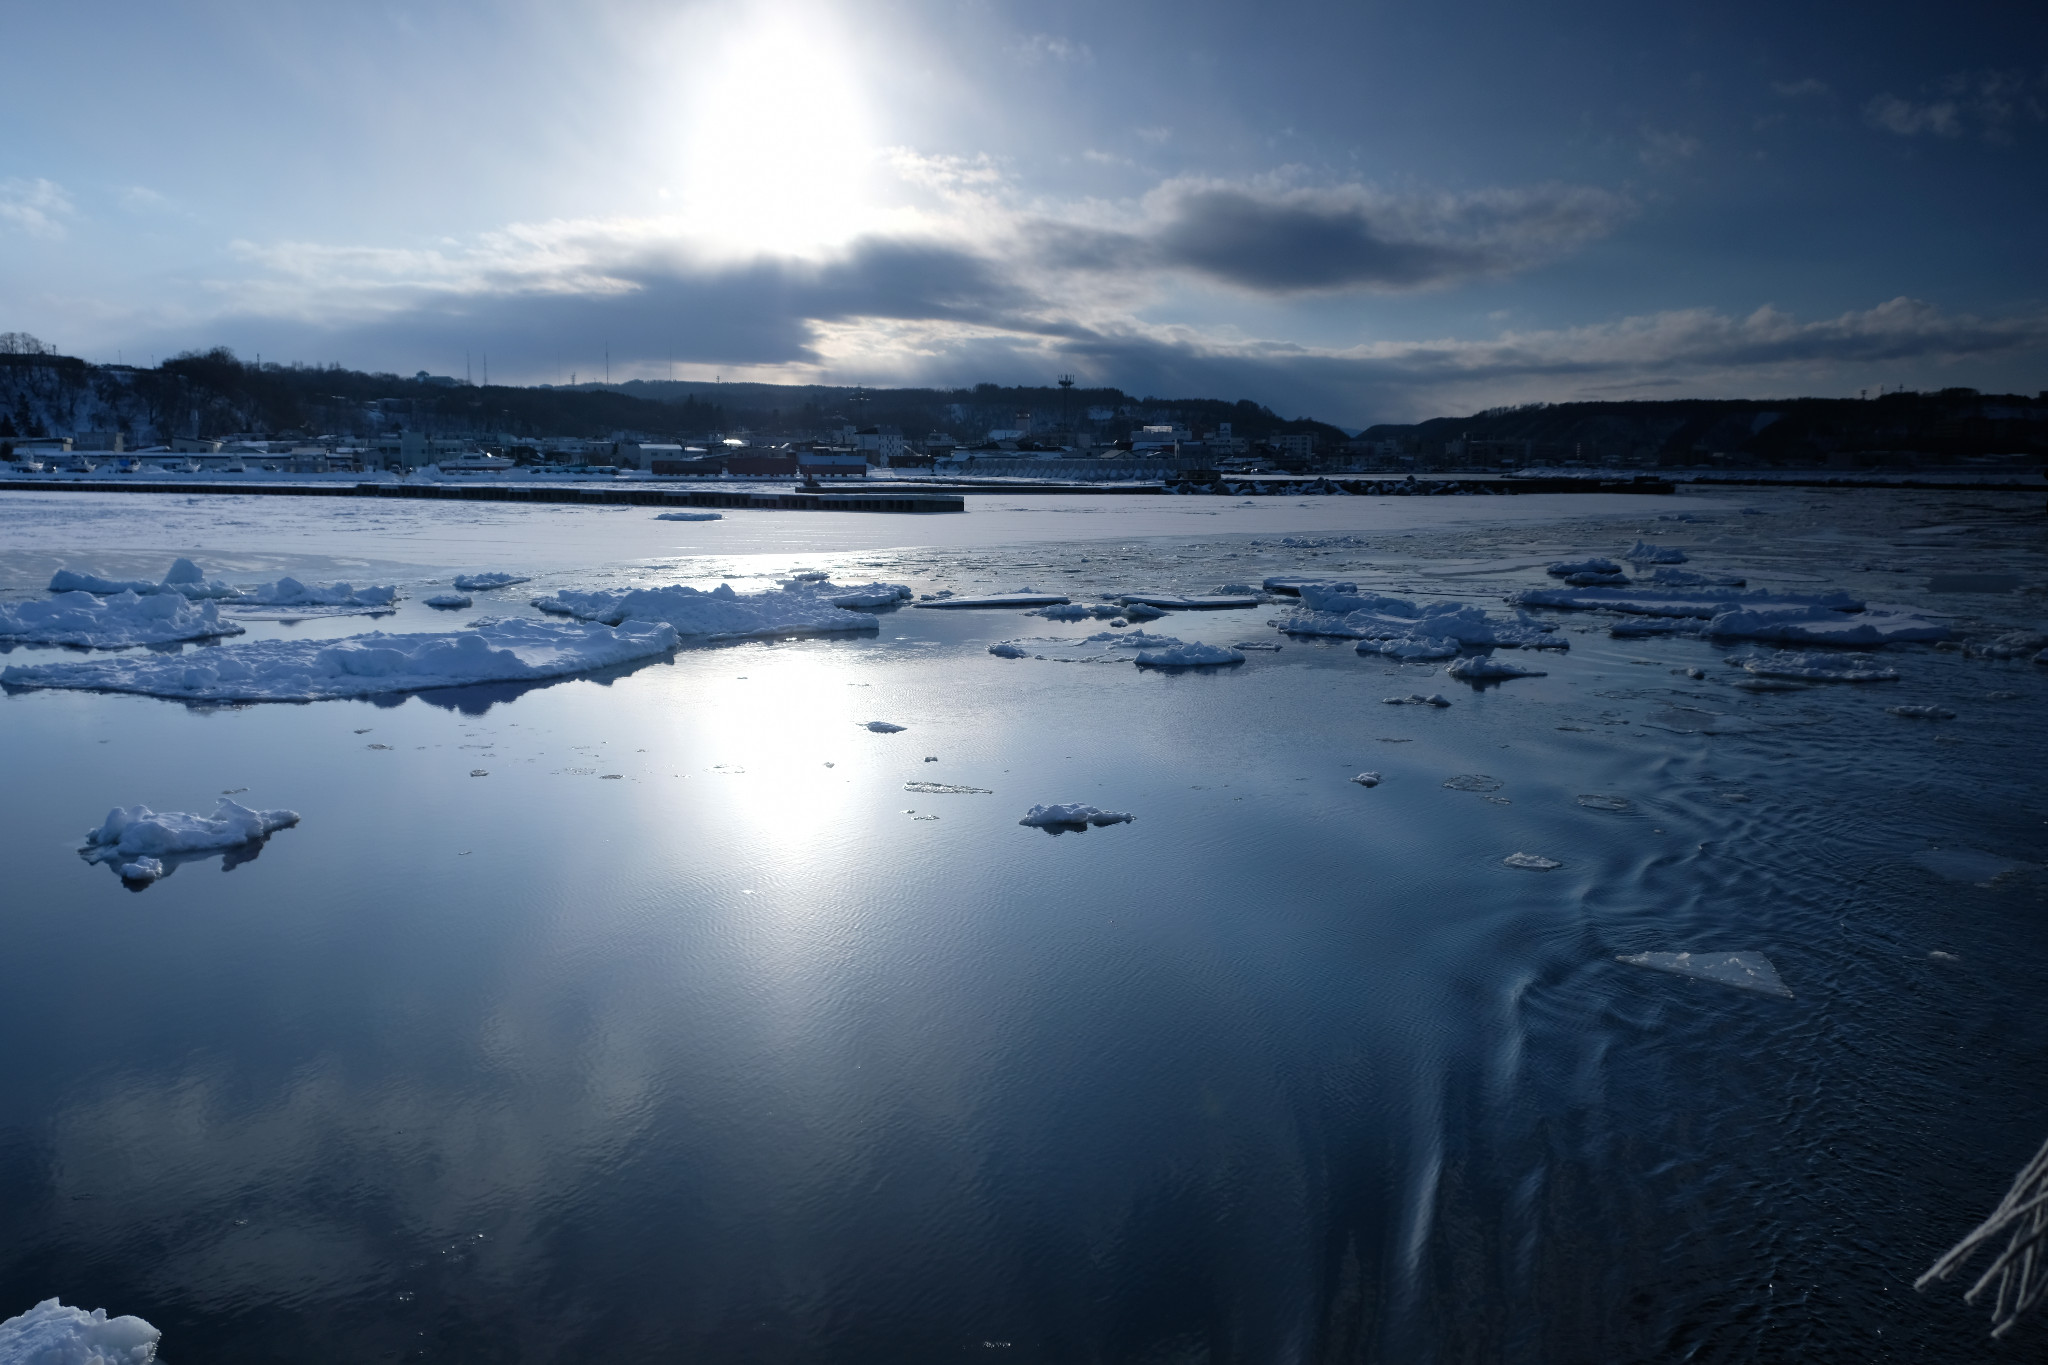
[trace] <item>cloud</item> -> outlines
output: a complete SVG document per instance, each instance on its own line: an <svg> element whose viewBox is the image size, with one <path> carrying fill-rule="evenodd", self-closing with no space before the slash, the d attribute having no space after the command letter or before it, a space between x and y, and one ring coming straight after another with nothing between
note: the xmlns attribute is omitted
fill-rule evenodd
<svg viewBox="0 0 2048 1365"><path fill-rule="evenodd" d="M10 224L29 235L51 240L61 240L67 233L65 220L75 212L72 201L63 187L46 179L30 179L0 178L0 224Z"/></svg>
<svg viewBox="0 0 2048 1365"><path fill-rule="evenodd" d="M1071 65L1091 65L1094 61L1094 54L1087 44L1057 36L1040 33L1032 35L1013 46L1019 60L1032 65L1048 62Z"/></svg>
<svg viewBox="0 0 2048 1365"><path fill-rule="evenodd" d="M1698 154L1702 145L1697 138L1679 132L1660 130L1645 124L1640 130L1641 143L1637 154L1644 165L1656 168L1666 167L1691 158Z"/></svg>
<svg viewBox="0 0 2048 1365"><path fill-rule="evenodd" d="M1926 92L1931 97L1918 103L1884 91L1864 105L1864 119L1875 128L1908 137L1924 133L1956 139L1972 128L1988 142L2012 142L2016 127L2048 121L2048 74L2031 77L2016 71L1985 71L1952 73Z"/></svg>

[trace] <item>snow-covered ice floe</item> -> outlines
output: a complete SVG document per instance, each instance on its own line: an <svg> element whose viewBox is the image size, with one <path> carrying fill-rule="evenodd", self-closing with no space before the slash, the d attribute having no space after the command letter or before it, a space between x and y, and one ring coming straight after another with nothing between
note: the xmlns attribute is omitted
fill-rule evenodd
<svg viewBox="0 0 2048 1365"><path fill-rule="evenodd" d="M1660 567L1655 570L1648 581L1654 587L1700 587L1711 586L1740 588L1746 586L1746 577L1707 574L1668 567Z"/></svg>
<svg viewBox="0 0 2048 1365"><path fill-rule="evenodd" d="M288 810L256 811L223 796L210 817L184 812L155 812L143 805L113 809L101 826L87 833L83 853L88 862L112 864L125 881L153 881L167 874L164 858L213 852L252 843L299 822L299 813Z"/></svg>
<svg viewBox="0 0 2048 1365"><path fill-rule="evenodd" d="M967 597L960 596L916 602L915 606L924 609L956 610L965 609L1041 607L1067 604L1071 599L1065 595L1051 594L1014 593Z"/></svg>
<svg viewBox="0 0 2048 1365"><path fill-rule="evenodd" d="M1624 558L1636 563L1665 564L1672 565L1685 563L1688 557L1684 551L1675 547L1653 545L1639 539L1624 553Z"/></svg>
<svg viewBox="0 0 2048 1365"><path fill-rule="evenodd" d="M1074 803L1068 804L1034 805L1020 821L1020 825L1058 830L1067 829L1081 829L1091 826L1098 827L1133 821L1135 817L1129 813L1106 811L1087 804Z"/></svg>
<svg viewBox="0 0 2048 1365"><path fill-rule="evenodd" d="M1860 657L1775 651L1770 653L1729 659L1733 663L1757 678L1825 682L1861 683L1898 681L1897 670L1877 665L1874 661Z"/></svg>
<svg viewBox="0 0 2048 1365"><path fill-rule="evenodd" d="M1238 650L1224 646L1198 642L1176 642L1165 647L1141 650L1136 654L1135 663L1141 667L1166 668L1184 668L1207 667L1240 664L1245 661L1245 655Z"/></svg>
<svg viewBox="0 0 2048 1365"><path fill-rule="evenodd" d="M920 781L905 781L904 791L920 794L994 794L992 790L966 785L940 783Z"/></svg>
<svg viewBox="0 0 2048 1365"><path fill-rule="evenodd" d="M1910 719L1947 720L1956 718L1956 713L1951 709L1937 705L1896 705L1885 707L1887 713L1897 717Z"/></svg>
<svg viewBox="0 0 2048 1365"><path fill-rule="evenodd" d="M1459 654L1461 646L1457 640L1449 638L1403 637L1383 640L1361 640L1356 647L1356 652L1362 654L1376 654L1408 661L1453 658Z"/></svg>
<svg viewBox="0 0 2048 1365"><path fill-rule="evenodd" d="M1190 595L1137 593L1118 595L1115 600L1124 605L1141 605L1167 610L1203 610L1248 608L1258 605L1259 599L1256 594L1224 594Z"/></svg>
<svg viewBox="0 0 2048 1365"><path fill-rule="evenodd" d="M458 591L470 592L491 590L523 583L530 581L529 576L500 572L487 572L471 575L458 575L452 583Z"/></svg>
<svg viewBox="0 0 2048 1365"><path fill-rule="evenodd" d="M1739 609L1713 617L1704 632L1711 636L1856 647L1875 646L1898 642L1929 642L1949 639L1952 633L1947 624L1906 610L1871 607L1853 615L1818 607L1799 610Z"/></svg>
<svg viewBox="0 0 2048 1365"><path fill-rule="evenodd" d="M57 571L49 585L49 592L81 591L100 595L114 595L129 591L141 596L169 593L195 599L204 598L224 599L236 597L240 590L220 581L206 579L203 571L191 558L177 558L162 580L154 583L142 580L109 580L93 574L65 569Z"/></svg>
<svg viewBox="0 0 2048 1365"><path fill-rule="evenodd" d="M1562 862L1541 855L1524 852L1517 852L1502 858L1503 865L1514 869L1544 871L1553 870L1563 866Z"/></svg>
<svg viewBox="0 0 2048 1365"><path fill-rule="evenodd" d="M0 1361L10 1365L151 1365L162 1333L148 1322L136 1316L109 1317L104 1309L84 1310L63 1305L53 1296L23 1313L0 1322Z"/></svg>
<svg viewBox="0 0 2048 1365"><path fill-rule="evenodd" d="M1621 566L1611 559L1596 557L1579 560L1553 562L1545 568L1548 575L1564 580L1568 585L1576 587L1601 586L1627 586L1630 582Z"/></svg>
<svg viewBox="0 0 2048 1365"><path fill-rule="evenodd" d="M904 731L907 727L889 722L877 720L864 723L864 727L871 732L880 734L897 733Z"/></svg>
<svg viewBox="0 0 2048 1365"><path fill-rule="evenodd" d="M1530 669L1500 660L1489 655L1474 655L1456 660L1446 668L1447 675L1465 681L1472 682L1548 676L1543 670Z"/></svg>
<svg viewBox="0 0 2048 1365"><path fill-rule="evenodd" d="M876 583L857 587L839 587L827 581L793 581L774 591L741 596L726 582L709 592L681 585L645 589L567 590L531 599L532 605L544 612L615 625L630 621L657 622L673 628L679 635L717 640L765 636L873 631L879 628L876 617L856 608L891 604L910 597L908 586Z"/></svg>
<svg viewBox="0 0 2048 1365"><path fill-rule="evenodd" d="M432 608L448 610L464 609L473 606L473 600L469 595L462 593L441 593L423 599L425 605Z"/></svg>
<svg viewBox="0 0 2048 1365"><path fill-rule="evenodd" d="M1385 704L1396 705L1424 705L1441 708L1451 706L1451 701L1440 694L1427 695L1415 693L1402 697L1387 697L1382 699Z"/></svg>
<svg viewBox="0 0 2048 1365"><path fill-rule="evenodd" d="M538 681L632 663L670 652L680 641L669 625L635 621L617 627L520 619L482 620L468 629L444 633L393 634L376 631L342 640L265 640L174 656L135 656L10 667L0 671L0 685L28 688L61 688L138 693L197 702L308 701L369 696L487 683Z"/></svg>
<svg viewBox="0 0 2048 1365"><path fill-rule="evenodd" d="M1366 771L1358 774L1350 780L1354 783L1369 788L1378 786L1382 780L1381 776L1378 772Z"/></svg>
<svg viewBox="0 0 2048 1365"><path fill-rule="evenodd" d="M1127 619L1123 605L1113 603L1083 604L1078 602L1048 606L1026 613L1055 621L1063 621Z"/></svg>
<svg viewBox="0 0 2048 1365"><path fill-rule="evenodd" d="M1767 957L1757 952L1693 953L1689 952L1646 952L1632 955L1618 955L1616 960L1622 963L1692 977L1738 988L1790 999L1795 997Z"/></svg>
<svg viewBox="0 0 2048 1365"><path fill-rule="evenodd" d="M655 520L686 522L705 522L723 519L721 513L713 511L670 511L656 514Z"/></svg>
<svg viewBox="0 0 2048 1365"><path fill-rule="evenodd" d="M394 585L369 585L359 588L346 581L327 584L308 584L287 576L245 591L230 607L237 615L251 619L291 617L388 613L395 610L399 594Z"/></svg>
<svg viewBox="0 0 2048 1365"><path fill-rule="evenodd" d="M1529 588L1511 594L1507 600L1515 606L1574 610L1600 610L1651 617L1710 619L1741 610L1792 613L1813 609L1842 613L1861 611L1865 603L1842 591L1823 594L1775 594L1765 590L1742 591L1701 589L1590 587L1586 588Z"/></svg>
<svg viewBox="0 0 2048 1365"><path fill-rule="evenodd" d="M12 604L0 603L0 642L105 648L172 643L245 633L243 627L222 619L216 601L193 602L176 593L158 593L143 597L129 590L105 597L81 590L61 592L53 598Z"/></svg>
<svg viewBox="0 0 2048 1365"><path fill-rule="evenodd" d="M1172 649L1183 644L1178 638L1139 630L1099 632L1082 638L1045 637L1016 639L990 644L987 652L1000 658L1081 663L1133 663L1141 652Z"/></svg>
<svg viewBox="0 0 2048 1365"><path fill-rule="evenodd" d="M1569 642L1555 633L1555 625L1518 614L1512 621L1489 617L1483 609L1463 602L1440 602L1425 605L1386 595L1340 591L1304 582L1299 591L1304 606L1275 623L1287 634L1388 641L1433 641L1449 639L1464 645L1533 648L1569 648Z"/></svg>
<svg viewBox="0 0 2048 1365"><path fill-rule="evenodd" d="M1299 596L1304 586L1313 586L1337 592L1348 593L1356 592L1358 586L1352 581L1316 579L1286 576L1266 577L1261 584L1266 592L1290 596Z"/></svg>

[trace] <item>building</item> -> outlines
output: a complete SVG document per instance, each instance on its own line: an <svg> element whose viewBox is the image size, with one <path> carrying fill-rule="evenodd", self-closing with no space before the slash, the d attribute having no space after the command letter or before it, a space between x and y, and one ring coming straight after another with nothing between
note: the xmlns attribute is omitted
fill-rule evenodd
<svg viewBox="0 0 2048 1365"><path fill-rule="evenodd" d="M1177 423L1142 426L1131 433L1132 453L1148 452L1153 453L1167 452L1184 443L1193 443L1192 433L1188 428Z"/></svg>
<svg viewBox="0 0 2048 1365"><path fill-rule="evenodd" d="M864 478L870 465L862 454L839 451L804 451L796 456L797 469L805 479L842 478Z"/></svg>
<svg viewBox="0 0 2048 1365"><path fill-rule="evenodd" d="M747 453L743 452L724 455L722 462L724 471L733 477L750 478L790 478L799 474L797 456L778 453Z"/></svg>
<svg viewBox="0 0 2048 1365"><path fill-rule="evenodd" d="M74 435L72 449L79 451L91 451L121 453L126 449L124 434L120 431L90 430L78 432Z"/></svg>
<svg viewBox="0 0 2048 1365"><path fill-rule="evenodd" d="M649 472L658 476L716 476L724 472L724 462L699 447L674 447L672 454L658 454L650 457Z"/></svg>
<svg viewBox="0 0 2048 1365"><path fill-rule="evenodd" d="M906 444L900 429L893 427L869 427L850 432L850 439L843 443L859 454L870 464L887 468L906 452Z"/></svg>
<svg viewBox="0 0 2048 1365"><path fill-rule="evenodd" d="M1316 432L1301 433L1286 433L1275 436L1271 442L1282 457L1305 463L1313 459L1317 443Z"/></svg>

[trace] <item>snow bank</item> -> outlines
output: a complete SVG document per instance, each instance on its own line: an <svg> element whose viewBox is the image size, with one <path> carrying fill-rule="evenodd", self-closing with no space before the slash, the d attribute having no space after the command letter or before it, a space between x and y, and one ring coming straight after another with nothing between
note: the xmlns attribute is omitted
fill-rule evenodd
<svg viewBox="0 0 2048 1365"><path fill-rule="evenodd" d="M156 593L143 597L130 590L103 597L87 591L67 591L49 599L12 604L0 603L0 640L16 643L67 645L102 648L171 643L244 633L243 627L221 619L215 601L192 602L175 593Z"/></svg>
<svg viewBox="0 0 2048 1365"><path fill-rule="evenodd" d="M1460 601L1423 604L1380 594L1337 591L1320 585L1303 583L1299 594L1305 607L1278 621L1279 628L1290 634L1376 640L1439 640L1448 638L1467 645L1508 647L1567 648L1569 642L1555 635L1554 625L1521 616L1511 622L1489 617L1483 609Z"/></svg>
<svg viewBox="0 0 2048 1365"><path fill-rule="evenodd" d="M468 608L473 605L473 599L464 593L444 593L434 595L424 599L424 605L434 608L454 610Z"/></svg>
<svg viewBox="0 0 2048 1365"><path fill-rule="evenodd" d="M1068 804L1034 805L1020 821L1020 825L1053 829L1075 829L1131 822L1135 817L1128 813L1105 811L1091 805L1074 803Z"/></svg>
<svg viewBox="0 0 2048 1365"><path fill-rule="evenodd" d="M1457 660L1446 668L1447 675L1465 681L1472 682L1543 676L1548 676L1544 671L1526 668L1499 660L1487 655L1474 655Z"/></svg>
<svg viewBox="0 0 2048 1365"><path fill-rule="evenodd" d="M236 604L281 607L377 607L394 605L399 597L396 587L390 585L357 587L345 581L328 584L306 584L286 575L275 582L260 585L243 593Z"/></svg>
<svg viewBox="0 0 2048 1365"><path fill-rule="evenodd" d="M1843 658L1832 655L1780 652L1729 660L1754 676L1761 678L1854 683L1897 681L1900 675L1894 669L1878 667L1870 660L1854 656Z"/></svg>
<svg viewBox="0 0 2048 1365"><path fill-rule="evenodd" d="M1654 545L1638 539L1623 556L1632 562L1671 565L1686 563L1687 554L1678 548Z"/></svg>
<svg viewBox="0 0 2048 1365"><path fill-rule="evenodd" d="M1861 611L1865 603L1846 593L1808 594L1774 594L1766 590L1728 591L1593 587L1589 588L1528 588L1510 595L1507 600L1516 606L1576 610L1600 610L1655 617L1707 619L1740 610L1792 612L1811 608L1839 612Z"/></svg>
<svg viewBox="0 0 2048 1365"><path fill-rule="evenodd" d="M469 592L490 590L531 581L528 576L499 572L487 572L473 575L459 575L454 580L454 586L458 591Z"/></svg>
<svg viewBox="0 0 2048 1365"><path fill-rule="evenodd" d="M657 514L655 520L683 522L708 522L722 519L722 513L701 511L672 511Z"/></svg>
<svg viewBox="0 0 2048 1365"><path fill-rule="evenodd" d="M48 589L53 592L85 592L101 595L113 595L128 591L143 596L172 593L189 598L233 598L241 591L219 580L209 581L195 561L182 557L175 560L162 580L154 583L138 580L110 580L88 573L60 569L52 578Z"/></svg>
<svg viewBox="0 0 2048 1365"><path fill-rule="evenodd" d="M1139 667L1181 668L1242 664L1246 655L1235 649L1215 644L1198 643L1176 643L1167 647L1142 650L1136 654L1135 662Z"/></svg>
<svg viewBox="0 0 2048 1365"><path fill-rule="evenodd" d="M112 809L103 825L87 833L85 852L88 862L113 864L124 880L149 882L163 877L168 870L161 858L217 851L250 843L300 822L298 812L287 810L255 811L223 796L211 817L181 812L158 813L143 805Z"/></svg>
<svg viewBox="0 0 2048 1365"><path fill-rule="evenodd" d="M532 599L532 605L542 611L612 625L633 621L662 623L683 636L728 639L762 636L877 631L877 618L850 607L894 603L911 595L903 585L873 584L850 589L818 581L793 581L777 590L742 596L727 583L707 592L681 585L646 589L615 589L584 592L568 590Z"/></svg>
<svg viewBox="0 0 2048 1365"><path fill-rule="evenodd" d="M118 691L205 702L304 701L398 693L490 682L537 681L635 662L669 652L679 643L676 631L667 625L634 621L615 630L604 626L545 622L521 618L480 621L467 630L444 633L396 634L373 632L339 641L271 640L223 647L185 656L128 656L97 660L8 667L0 672L0 682L10 686Z"/></svg>
<svg viewBox="0 0 2048 1365"><path fill-rule="evenodd" d="M1632 955L1618 955L1616 960L1622 963L1707 980L1734 987L1789 999L1795 998L1768 958L1757 952L1712 953L1668 952L1646 952Z"/></svg>
<svg viewBox="0 0 2048 1365"><path fill-rule="evenodd" d="M1754 608L1733 610L1712 617L1705 631L1710 636L1846 646L1873 646L1896 642L1935 641L1950 639L1951 629L1941 622L1908 611L1872 608L1851 616L1821 607L1781 610Z"/></svg>
<svg viewBox="0 0 2048 1365"><path fill-rule="evenodd" d="M0 1361L8 1365L147 1365L154 1360L161 1332L141 1318L133 1316L108 1317L104 1309L86 1311L63 1305L55 1297L42 1301L23 1314L0 1321Z"/></svg>

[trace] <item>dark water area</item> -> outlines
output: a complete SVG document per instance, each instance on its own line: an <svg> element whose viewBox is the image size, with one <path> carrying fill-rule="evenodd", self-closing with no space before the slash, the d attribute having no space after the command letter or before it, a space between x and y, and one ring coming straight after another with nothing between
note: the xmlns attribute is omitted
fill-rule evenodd
<svg viewBox="0 0 2048 1365"><path fill-rule="evenodd" d="M145 1317L163 1330L165 1361L1287 1361L1962 1360L2039 1358L2038 1323L1995 1345L1954 1285L1916 1295L1911 1281L1987 1211L2044 1134L2048 794L2039 776L2048 667L1895 649L1903 683L1735 695L1712 645L1579 634L1542 677L1481 689L1309 640L1216 674L993 658L990 640L1084 630L987 614L898 611L875 638L700 648L604 679L364 702L209 710L138 698L30 692L0 698L7 870L0 966L0 1309L50 1296ZM237 866L194 860L140 894L74 851L112 803L201 811L232 788L240 801L304 816ZM1679 949L1765 952L1796 995L1788 1001L1618 964L1617 954ZM1135 812L1135 823L1057 835L1017 825L1029 805L1058 800ZM1184 639L1272 638L1265 609L1165 622ZM1741 718L1741 733L1681 733L1674 706ZM1955 721L1900 721L1883 706L1938 701ZM1445 692L1449 709L1382 704L1412 690ZM1552 872L1503 866L1521 850L1560 860ZM905 791L915 781L991 788L988 795Z"/></svg>

